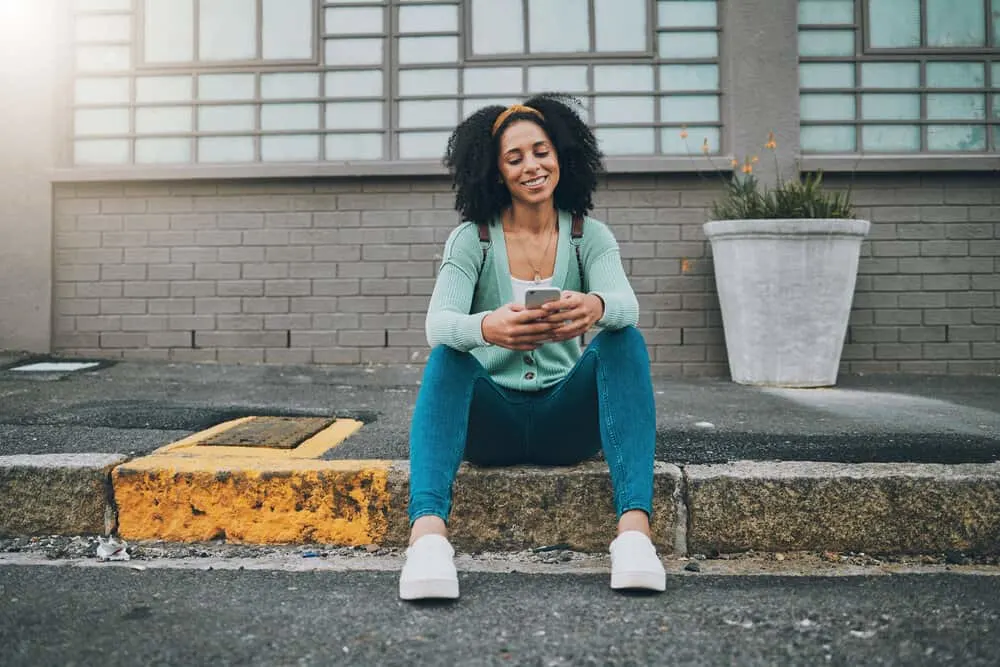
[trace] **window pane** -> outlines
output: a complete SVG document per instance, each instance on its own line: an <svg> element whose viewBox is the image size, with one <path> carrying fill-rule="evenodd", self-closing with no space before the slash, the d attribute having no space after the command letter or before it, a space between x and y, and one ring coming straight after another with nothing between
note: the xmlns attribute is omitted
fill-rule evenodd
<svg viewBox="0 0 1000 667"><path fill-rule="evenodd" d="M136 110L135 115L135 131L139 134L173 133L188 132L192 130L193 119L191 107L144 107Z"/></svg>
<svg viewBox="0 0 1000 667"><path fill-rule="evenodd" d="M403 96L426 95L457 95L458 89L458 71L454 69L425 69L421 70L404 70L399 72L399 94Z"/></svg>
<svg viewBox="0 0 1000 667"><path fill-rule="evenodd" d="M198 127L200 131L219 132L244 131L253 130L255 126L255 107L250 105L232 106L203 106L198 109Z"/></svg>
<svg viewBox="0 0 1000 667"><path fill-rule="evenodd" d="M458 32L458 7L454 5L423 5L421 6L404 6L399 9L399 33L430 32Z"/></svg>
<svg viewBox="0 0 1000 667"><path fill-rule="evenodd" d="M1000 0L992 0L992 10L993 42L994 47L1000 46ZM1000 133L1000 129L994 128L995 132ZM997 148L996 142L994 142L994 148Z"/></svg>
<svg viewBox="0 0 1000 667"><path fill-rule="evenodd" d="M1000 121L1000 95L994 95L992 102L992 108L993 118Z"/></svg>
<svg viewBox="0 0 1000 667"><path fill-rule="evenodd" d="M119 10L130 11L132 8L132 0L75 0L74 8L79 11L88 11Z"/></svg>
<svg viewBox="0 0 1000 667"><path fill-rule="evenodd" d="M646 0L594 0L595 14L596 50L602 52L614 52L647 51L647 19Z"/></svg>
<svg viewBox="0 0 1000 667"><path fill-rule="evenodd" d="M601 97L594 100L594 117L596 123L605 124L629 124L650 123L654 122L654 99L646 97Z"/></svg>
<svg viewBox="0 0 1000 667"><path fill-rule="evenodd" d="M853 56L855 52L855 37L853 31L811 30L799 32L799 52L801 56Z"/></svg>
<svg viewBox="0 0 1000 667"><path fill-rule="evenodd" d="M802 127L800 141L803 152L852 152L856 150L855 128L851 126L823 126L821 127Z"/></svg>
<svg viewBox="0 0 1000 667"><path fill-rule="evenodd" d="M534 53L553 53L585 52L590 49L589 28L589 13L588 0L532 0L529 4L529 50Z"/></svg>
<svg viewBox="0 0 1000 667"><path fill-rule="evenodd" d="M325 43L325 61L327 65L383 65L383 38L374 39L328 39Z"/></svg>
<svg viewBox="0 0 1000 667"><path fill-rule="evenodd" d="M799 25L814 24L854 24L854 0L799 0L798 9L798 21Z"/></svg>
<svg viewBox="0 0 1000 667"><path fill-rule="evenodd" d="M136 140L135 149L135 163L140 164L159 164L186 163L191 161L191 140L187 138L147 138Z"/></svg>
<svg viewBox="0 0 1000 667"><path fill-rule="evenodd" d="M932 47L961 47L984 46L986 42L986 22L983 3L978 0L967 0L963 2L955 2L955 0L927 0L927 33L928 45Z"/></svg>
<svg viewBox="0 0 1000 667"><path fill-rule="evenodd" d="M688 127L688 139L682 139L680 128L664 128L661 133L661 152L665 154L699 154L706 139L708 140L709 152L714 155L720 151L720 130L716 127Z"/></svg>
<svg viewBox="0 0 1000 667"><path fill-rule="evenodd" d="M319 129L320 119L320 109L318 104L264 104L261 109L261 130L302 130Z"/></svg>
<svg viewBox="0 0 1000 667"><path fill-rule="evenodd" d="M76 18L75 32L76 42L127 41L131 41L131 18L126 15L100 15L98 16L80 16Z"/></svg>
<svg viewBox="0 0 1000 667"><path fill-rule="evenodd" d="M640 65L636 66L622 65L624 66L595 66L594 71L594 91L621 92L625 91L646 92L653 92L654 86L653 67Z"/></svg>
<svg viewBox="0 0 1000 667"><path fill-rule="evenodd" d="M312 0L263 0L262 15L262 58L269 60L278 60L309 59L313 58L314 42L314 8Z"/></svg>
<svg viewBox="0 0 1000 667"><path fill-rule="evenodd" d="M687 96L665 97L661 98L661 121L666 122L680 123L689 122L714 122L719 120L719 111L718 96Z"/></svg>
<svg viewBox="0 0 1000 667"><path fill-rule="evenodd" d="M932 151L981 151L986 149L986 127L978 125L929 125L928 130L928 149Z"/></svg>
<svg viewBox="0 0 1000 667"><path fill-rule="evenodd" d="M458 37L416 37L414 38L400 38L398 42L399 48L399 62L405 64L433 63L446 62L456 62L458 58Z"/></svg>
<svg viewBox="0 0 1000 667"><path fill-rule="evenodd" d="M472 52L477 55L519 53L524 53L523 24L523 6L521 2L503 3L492 0L471 0L472 22Z"/></svg>
<svg viewBox="0 0 1000 667"><path fill-rule="evenodd" d="M319 75L315 73L274 73L274 74L261 74L261 97L267 99L291 99L314 98L319 96Z"/></svg>
<svg viewBox="0 0 1000 667"><path fill-rule="evenodd" d="M718 56L718 37L716 33L659 33L658 38L658 53L662 58L677 59L706 58L713 58Z"/></svg>
<svg viewBox="0 0 1000 667"><path fill-rule="evenodd" d="M198 79L198 99L204 101L252 99L254 95L254 74L220 74L218 75L201 75Z"/></svg>
<svg viewBox="0 0 1000 667"><path fill-rule="evenodd" d="M586 67L578 66L553 66L549 67L531 67L528 71L528 84L529 92L535 93L552 91L579 92L586 92L588 88Z"/></svg>
<svg viewBox="0 0 1000 667"><path fill-rule="evenodd" d="M696 90L717 90L719 86L719 69L717 65L669 65L660 67L660 88L666 91L675 90L679 91Z"/></svg>
<svg viewBox="0 0 1000 667"><path fill-rule="evenodd" d="M144 13L144 32L143 37L145 62L151 63L191 62L194 58L194 0L145 0Z"/></svg>
<svg viewBox="0 0 1000 667"><path fill-rule="evenodd" d="M199 60L208 61L248 60L256 58L257 17L255 0L199 0Z"/></svg>
<svg viewBox="0 0 1000 667"><path fill-rule="evenodd" d="M920 0L869 0L868 25L870 46L877 48L919 47L921 42L920 27Z"/></svg>
<svg viewBox="0 0 1000 667"><path fill-rule="evenodd" d="M817 88L853 88L855 84L855 66L851 63L804 63L799 66L800 84L802 89Z"/></svg>
<svg viewBox="0 0 1000 667"><path fill-rule="evenodd" d="M125 139L118 140L83 140L74 142L74 162L78 165L123 164L129 162L129 142Z"/></svg>
<svg viewBox="0 0 1000 667"><path fill-rule="evenodd" d="M473 99L462 101L462 119L466 118L481 109L490 106L496 106L507 107L519 101L513 98L481 98L479 99Z"/></svg>
<svg viewBox="0 0 1000 667"><path fill-rule="evenodd" d="M685 27L716 26L718 22L717 2L713 1L661 1L657 3L658 27Z"/></svg>
<svg viewBox="0 0 1000 667"><path fill-rule="evenodd" d="M985 94L951 94L929 93L927 97L927 118L933 120L956 119L985 119Z"/></svg>
<svg viewBox="0 0 1000 667"><path fill-rule="evenodd" d="M926 69L927 86L937 88L962 88L971 87L976 88L985 86L985 63L969 62L933 62L927 64Z"/></svg>
<svg viewBox="0 0 1000 667"><path fill-rule="evenodd" d="M254 146L252 137L209 137L198 139L198 161L206 163L235 162L254 162Z"/></svg>
<svg viewBox="0 0 1000 667"><path fill-rule="evenodd" d="M522 92L522 68L466 68L463 73L463 89L465 94L472 95L492 94L492 95L513 93L518 94Z"/></svg>
<svg viewBox="0 0 1000 667"><path fill-rule="evenodd" d="M356 71L330 72L326 74L325 89L326 96L331 98L348 97L356 97L383 96L384 90L381 70L370 70L368 71Z"/></svg>
<svg viewBox="0 0 1000 667"><path fill-rule="evenodd" d="M287 136L261 136L261 156L263 161L315 161L319 159L319 137L314 135L306 135L300 136L291 135Z"/></svg>
<svg viewBox="0 0 1000 667"><path fill-rule="evenodd" d="M651 128L599 128L595 131L600 147L606 155L648 155L653 153L655 149L655 130Z"/></svg>
<svg viewBox="0 0 1000 667"><path fill-rule="evenodd" d="M129 79L122 77L114 78L76 78L75 83L75 92L74 99L77 104L94 104L127 103L129 99Z"/></svg>
<svg viewBox="0 0 1000 667"><path fill-rule="evenodd" d="M863 150L885 152L916 152L920 150L920 126L880 125L867 125L862 128L862 144Z"/></svg>
<svg viewBox="0 0 1000 667"><path fill-rule="evenodd" d="M861 65L862 86L866 88L916 88L920 86L920 63L866 63Z"/></svg>
<svg viewBox="0 0 1000 667"><path fill-rule="evenodd" d="M800 98L800 112L802 121L817 120L854 120L856 112L855 107L855 99L853 95L822 94L802 94Z"/></svg>
<svg viewBox="0 0 1000 667"><path fill-rule="evenodd" d="M862 118L873 120L904 120L909 119L920 120L920 98L919 94L862 94Z"/></svg>
<svg viewBox="0 0 1000 667"><path fill-rule="evenodd" d="M76 65L79 72L108 72L129 70L131 61L130 50L129 46L79 46L76 52Z"/></svg>
<svg viewBox="0 0 1000 667"><path fill-rule="evenodd" d="M426 133L403 133L398 136L400 157L404 159L439 159L443 156L449 135L449 132L428 132Z"/></svg>
<svg viewBox="0 0 1000 667"><path fill-rule="evenodd" d="M346 134L327 135L325 141L326 160L375 160L383 158L383 138L381 134L361 134L354 133Z"/></svg>
<svg viewBox="0 0 1000 667"><path fill-rule="evenodd" d="M996 62L991 65L991 88L1000 90L1000 62Z"/></svg>
<svg viewBox="0 0 1000 667"><path fill-rule="evenodd" d="M375 8L366 7L362 8L327 8L325 13L326 19L326 33L331 34L358 34L381 33L385 32L382 8L374 7Z"/></svg>
<svg viewBox="0 0 1000 667"><path fill-rule="evenodd" d="M326 128L331 129L380 129L384 126L383 102L342 102L340 103L329 103L326 107Z"/></svg>
<svg viewBox="0 0 1000 667"><path fill-rule="evenodd" d="M400 102L398 106L399 112L399 126L403 128L444 127L452 127L458 122L458 108L457 101L448 101L420 101Z"/></svg>
<svg viewBox="0 0 1000 667"><path fill-rule="evenodd" d="M81 136L127 134L129 130L129 114L128 109L79 109L74 113L74 135Z"/></svg>

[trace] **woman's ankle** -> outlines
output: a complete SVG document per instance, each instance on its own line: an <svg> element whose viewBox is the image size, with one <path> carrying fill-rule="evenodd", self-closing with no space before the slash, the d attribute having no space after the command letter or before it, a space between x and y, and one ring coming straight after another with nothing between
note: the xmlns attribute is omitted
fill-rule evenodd
<svg viewBox="0 0 1000 667"><path fill-rule="evenodd" d="M431 515L426 515L415 520L411 527L409 542L410 546L417 540L422 537L429 534L435 534L447 537L447 526L443 519L439 517Z"/></svg>
<svg viewBox="0 0 1000 667"><path fill-rule="evenodd" d="M621 534L628 531L637 531L642 533L649 537L651 536L651 532L649 518L648 514L642 510L630 510L623 513L619 519L618 524L617 534Z"/></svg>

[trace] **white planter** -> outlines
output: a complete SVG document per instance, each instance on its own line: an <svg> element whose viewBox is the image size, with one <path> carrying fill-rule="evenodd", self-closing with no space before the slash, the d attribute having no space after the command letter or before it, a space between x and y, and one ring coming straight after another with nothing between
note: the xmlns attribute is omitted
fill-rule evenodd
<svg viewBox="0 0 1000 667"><path fill-rule="evenodd" d="M794 387L830 386L835 385L854 292L861 244L871 225L865 220L807 219L803 220L728 220L708 222L703 227L712 247L717 288L721 306L730 370L734 383Z"/></svg>

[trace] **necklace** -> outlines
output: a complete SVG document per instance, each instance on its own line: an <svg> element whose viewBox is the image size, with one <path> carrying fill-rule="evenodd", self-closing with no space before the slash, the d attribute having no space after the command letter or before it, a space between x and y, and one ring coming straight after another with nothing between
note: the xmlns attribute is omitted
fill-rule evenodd
<svg viewBox="0 0 1000 667"><path fill-rule="evenodd" d="M533 281L536 285L542 281L540 268L535 264L522 240L518 237L518 243L521 247L522 253L532 269L534 276ZM544 262L552 242L553 232L556 225L555 220L548 231L546 244L539 262Z"/></svg>

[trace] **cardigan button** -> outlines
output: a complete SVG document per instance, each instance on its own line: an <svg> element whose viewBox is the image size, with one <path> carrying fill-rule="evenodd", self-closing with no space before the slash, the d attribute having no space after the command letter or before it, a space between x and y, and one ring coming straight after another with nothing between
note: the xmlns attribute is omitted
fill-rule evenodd
<svg viewBox="0 0 1000 667"><path fill-rule="evenodd" d="M536 375L532 372L528 372L524 375L524 379L529 381L534 379Z"/></svg>
<svg viewBox="0 0 1000 667"><path fill-rule="evenodd" d="M534 363L534 359L529 355L525 355L523 359L524 363L529 365L533 365Z"/></svg>

